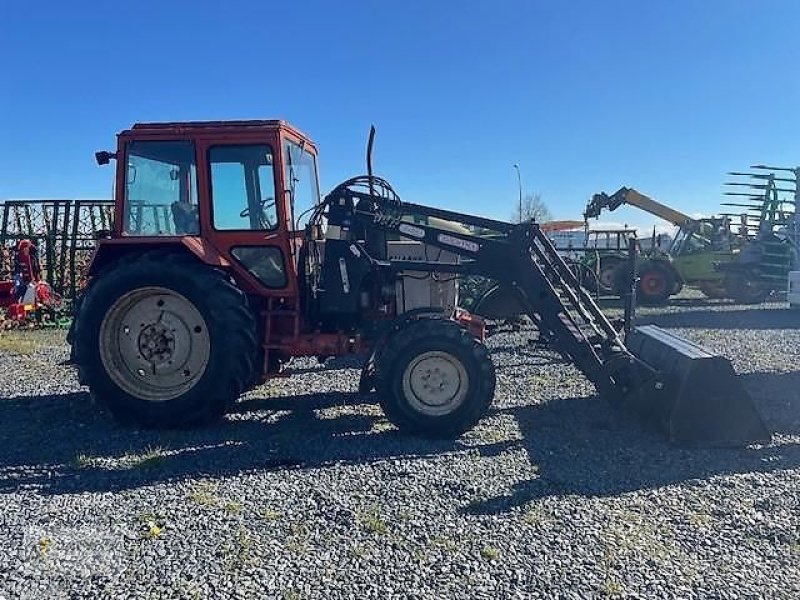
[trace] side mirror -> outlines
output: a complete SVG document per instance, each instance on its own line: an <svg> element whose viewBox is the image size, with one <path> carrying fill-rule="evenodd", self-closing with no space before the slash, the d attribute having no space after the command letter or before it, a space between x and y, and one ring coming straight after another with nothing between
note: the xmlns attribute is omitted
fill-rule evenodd
<svg viewBox="0 0 800 600"><path fill-rule="evenodd" d="M97 164L101 166L109 164L111 159L116 159L117 157L116 153L112 153L107 151L100 151L95 153L95 157Z"/></svg>

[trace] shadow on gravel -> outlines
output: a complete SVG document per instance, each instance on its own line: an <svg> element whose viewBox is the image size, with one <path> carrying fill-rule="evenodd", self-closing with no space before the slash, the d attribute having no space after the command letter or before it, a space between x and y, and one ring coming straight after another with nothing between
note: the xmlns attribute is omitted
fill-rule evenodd
<svg viewBox="0 0 800 600"><path fill-rule="evenodd" d="M351 409L322 419L314 411L336 407L368 404L369 398L346 393L328 393L247 400L239 403L230 417L212 426L189 430L154 431L122 426L94 406L86 392L60 395L17 397L0 401L0 494L29 489L44 494L91 492L110 492L187 478L220 477L245 473L321 467L334 463L358 464L399 457L430 457L464 450L464 443L457 441L434 441L411 438L383 425L379 410L367 410L365 415ZM505 447L486 448L486 454L503 452Z"/></svg>
<svg viewBox="0 0 800 600"><path fill-rule="evenodd" d="M667 328L700 328L707 329L736 330L749 329L753 330L772 329L800 329L800 312L788 309L765 309L757 307L751 309L715 310L706 310L653 314L637 314L636 325L653 324Z"/></svg>
<svg viewBox="0 0 800 600"><path fill-rule="evenodd" d="M633 491L689 482L703 485L702 480L719 475L758 473L800 468L800 443L796 439L800 434L800 372L786 373L758 373L742 375L745 385L751 393L766 424L776 434L775 443L769 446L738 449L681 448L671 445L659 433L647 431L637 422L611 409L608 404L595 397L553 400L545 404L508 409L517 419L524 438L522 443L532 462L539 467L539 478L518 483L511 494L470 504L463 511L472 514L495 514L505 512L542 497L554 495L611 496ZM796 440L787 440L785 436L794 436Z"/></svg>
<svg viewBox="0 0 800 600"><path fill-rule="evenodd" d="M518 484L512 494L468 506L465 511L484 514L502 512L543 496L573 494L604 496L695 480L722 474L763 472L800 467L800 444L787 441L767 447L737 450L684 449L670 446L661 435L651 433L595 397L554 400L541 404L497 409L495 413L511 414L518 422L524 439L474 445L474 441L435 441L412 438L386 427L378 409L364 406L373 398L335 392L249 400L239 403L232 415L217 425L193 430L152 431L120 426L93 405L86 393L11 398L0 401L0 494L26 489L45 494L116 491L189 478L220 477L256 472L321 468L334 464L366 464L394 458L426 458L470 451L489 458L522 446L539 469L538 478ZM742 376L770 428L778 434L800 436L800 372L786 373L756 373Z"/></svg>

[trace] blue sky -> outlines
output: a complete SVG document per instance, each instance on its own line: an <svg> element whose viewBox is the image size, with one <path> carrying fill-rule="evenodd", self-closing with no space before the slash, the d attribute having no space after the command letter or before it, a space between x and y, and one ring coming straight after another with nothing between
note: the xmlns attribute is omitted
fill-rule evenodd
<svg viewBox="0 0 800 600"><path fill-rule="evenodd" d="M364 145L370 122L377 124L376 172L388 178L405 199L506 219L512 214L518 192L513 163L520 163L525 192L540 192L557 218L577 218L591 193L630 185L693 214L718 211L726 171L758 162L799 164L800 78L796 77L800 3L794 0L538 1L268 2L252 1L16 2L0 0L0 198L109 197L112 172L93 165L93 151L113 147L115 133L136 121L284 117L308 133L320 147L322 190L364 170ZM653 220L629 209L610 218L644 226Z"/></svg>

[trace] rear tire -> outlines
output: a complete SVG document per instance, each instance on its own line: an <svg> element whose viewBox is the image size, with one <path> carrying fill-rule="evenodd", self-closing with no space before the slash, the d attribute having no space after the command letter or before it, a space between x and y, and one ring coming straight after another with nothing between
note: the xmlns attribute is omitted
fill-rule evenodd
<svg viewBox="0 0 800 600"><path fill-rule="evenodd" d="M637 301L644 305L654 306L666 303L675 285L674 279L667 269L656 263L652 263L641 268L639 275L639 280L636 293L637 295Z"/></svg>
<svg viewBox="0 0 800 600"><path fill-rule="evenodd" d="M160 251L151 251L124 257L95 277L85 294L72 331L73 348L81 382L89 386L92 396L107 407L118 420L147 427L186 427L206 423L222 416L246 388L251 378L257 351L255 321L244 294L232 283L224 272L204 265L188 256Z"/></svg>
<svg viewBox="0 0 800 600"><path fill-rule="evenodd" d="M454 438L471 428L486 414L493 400L496 379L494 366L484 345L461 326L450 320L420 320L399 330L388 339L375 365L375 381L380 403L388 419L402 431L421 436L439 438Z"/></svg>
<svg viewBox="0 0 800 600"><path fill-rule="evenodd" d="M771 293L751 277L743 273L732 273L726 278L725 287L728 297L738 304L759 304L764 302Z"/></svg>

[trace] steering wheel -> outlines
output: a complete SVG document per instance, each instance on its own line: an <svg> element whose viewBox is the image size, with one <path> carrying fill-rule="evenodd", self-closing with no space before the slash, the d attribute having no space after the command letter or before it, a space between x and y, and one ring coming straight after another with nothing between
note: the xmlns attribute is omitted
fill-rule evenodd
<svg viewBox="0 0 800 600"><path fill-rule="evenodd" d="M273 225L267 215L266 210L275 206L275 200L271 197L266 197L268 198L261 199L259 203L259 224L266 229L271 229ZM250 208L246 206L240 213L240 218L249 218L250 214Z"/></svg>

